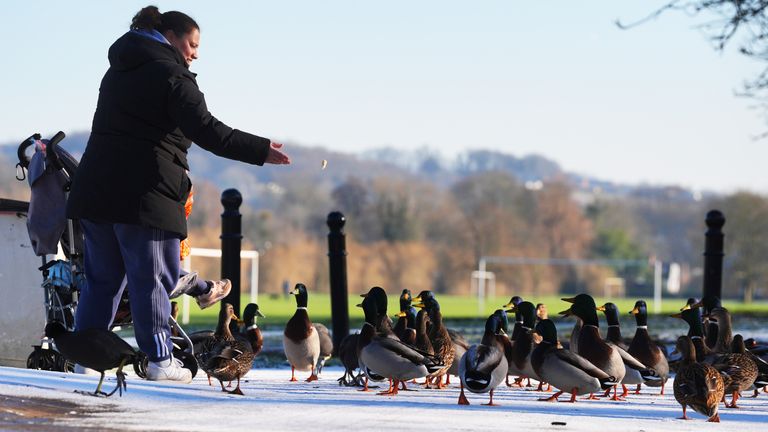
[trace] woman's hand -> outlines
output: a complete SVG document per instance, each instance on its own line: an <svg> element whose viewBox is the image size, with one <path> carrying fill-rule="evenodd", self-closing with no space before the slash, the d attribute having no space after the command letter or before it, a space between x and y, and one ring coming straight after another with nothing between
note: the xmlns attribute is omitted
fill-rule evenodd
<svg viewBox="0 0 768 432"><path fill-rule="evenodd" d="M271 142L270 147L265 163L272 164L282 165L291 163L290 157L279 149L283 148L283 144L275 142Z"/></svg>

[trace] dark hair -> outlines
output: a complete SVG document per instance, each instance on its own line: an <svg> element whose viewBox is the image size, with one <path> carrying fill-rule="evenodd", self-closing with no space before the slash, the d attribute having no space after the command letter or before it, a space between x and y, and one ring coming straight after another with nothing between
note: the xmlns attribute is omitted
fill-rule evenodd
<svg viewBox="0 0 768 432"><path fill-rule="evenodd" d="M180 37L190 32L194 29L200 30L195 20L182 12L174 11L165 12L161 14L156 6L147 6L140 10L133 18L130 27L131 30L156 30L162 33L170 29L176 36Z"/></svg>

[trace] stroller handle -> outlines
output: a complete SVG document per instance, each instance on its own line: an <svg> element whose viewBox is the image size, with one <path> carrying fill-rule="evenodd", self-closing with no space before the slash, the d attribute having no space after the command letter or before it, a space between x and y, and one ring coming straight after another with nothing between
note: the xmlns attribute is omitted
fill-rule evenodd
<svg viewBox="0 0 768 432"><path fill-rule="evenodd" d="M66 135L63 131L59 131L50 139L46 149L46 158L51 165L58 169L62 169L63 167L57 152L56 147L60 141L64 139Z"/></svg>
<svg viewBox="0 0 768 432"><path fill-rule="evenodd" d="M40 140L42 138L39 133L35 133L23 141L19 146L17 150L17 155L19 162L18 164L24 168L28 168L29 162L25 156L25 152L28 147L34 144L36 140Z"/></svg>

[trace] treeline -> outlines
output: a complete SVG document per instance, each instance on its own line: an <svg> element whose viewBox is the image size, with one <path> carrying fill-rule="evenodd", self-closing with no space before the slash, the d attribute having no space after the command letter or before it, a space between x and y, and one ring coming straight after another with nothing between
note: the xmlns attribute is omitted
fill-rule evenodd
<svg viewBox="0 0 768 432"><path fill-rule="evenodd" d="M328 291L327 227L326 215L337 209L346 215L349 287L353 293L377 284L394 291L404 288L459 294L470 292L470 276L481 256L499 256L545 258L596 258L647 261L648 265L616 267L596 266L495 265L487 269L495 273L497 294L542 295L583 291L603 294L608 278L623 278L626 295L651 295L653 284L652 259L678 263L682 269L681 295L695 295L701 291L705 216L707 209L720 208L727 216L724 292L728 296L749 298L764 295L768 268L763 261L768 252L768 198L747 192L699 201L681 198L682 189L670 188L661 196L640 191L622 198L578 194L564 181L545 182L539 187L527 187L508 173L491 171L465 176L446 188L414 176L361 178L351 177L332 187L326 183L284 178L274 211L243 206L244 247L261 251L260 292L280 292L284 285L302 281L321 291ZM196 206L190 221L193 244L218 248L218 223L220 216L219 189L198 179Z"/></svg>

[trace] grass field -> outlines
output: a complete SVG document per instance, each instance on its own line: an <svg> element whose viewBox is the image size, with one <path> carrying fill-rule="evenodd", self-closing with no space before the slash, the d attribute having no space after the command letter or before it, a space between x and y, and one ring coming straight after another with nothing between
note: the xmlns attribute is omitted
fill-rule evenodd
<svg viewBox="0 0 768 432"><path fill-rule="evenodd" d="M473 297L444 295L437 295L443 316L448 319L475 319L484 318L507 302L510 298L487 298L485 304L484 311L480 313L477 299ZM259 308L266 317L258 319L259 324L270 327L274 325L282 326L294 313L296 305L294 296L262 295L258 299ZM321 293L309 293L308 311L314 322L331 323L331 310L330 295ZM201 311L192 300L190 310L190 326L211 328L215 326L219 309L217 305ZM727 300L722 303L733 313L768 314L768 301L754 302L749 304ZM547 304L550 316L568 308L568 304L560 299L564 297L571 297L571 295L558 295L525 300ZM351 321L357 323L362 322L363 318L362 310L354 306L362 301L357 293L350 293L348 300ZM671 298L662 301L661 314L671 314L677 312L685 303L685 299ZM627 314L637 299L611 299L618 307L621 314ZM390 295L388 311L392 314L399 310L398 296ZM241 311L250 300L248 295L242 295L241 300ZM649 312L653 312L653 303L651 298L642 298L648 303ZM595 298L598 306L610 300Z"/></svg>

